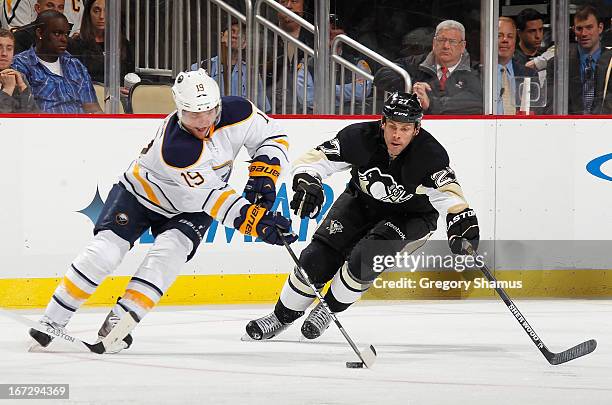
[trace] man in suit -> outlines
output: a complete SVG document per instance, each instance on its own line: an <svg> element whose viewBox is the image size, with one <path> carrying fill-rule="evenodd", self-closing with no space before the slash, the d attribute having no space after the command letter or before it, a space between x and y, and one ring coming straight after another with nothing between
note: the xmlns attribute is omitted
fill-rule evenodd
<svg viewBox="0 0 612 405"><path fill-rule="evenodd" d="M479 73L471 66L470 57L466 50L465 29L461 23L453 20L445 20L436 27L432 45L432 51L427 54L409 56L395 61L395 63L408 72L413 82L412 90L417 96L426 114L482 114L483 109L482 86ZM383 67L375 74L374 83L380 90L391 91L404 91L404 81L396 72L389 68Z"/></svg>
<svg viewBox="0 0 612 405"><path fill-rule="evenodd" d="M514 57L516 49L517 28L513 19L509 17L499 17L498 28L498 62L496 99L497 104L496 111L498 115L516 115L517 94L516 83L515 79L521 77L537 77L537 72L524 66L519 59Z"/></svg>
<svg viewBox="0 0 612 405"><path fill-rule="evenodd" d="M605 114L612 115L612 50L608 50L603 52L597 65L597 69L595 74L596 78L595 91L595 95L593 109L593 114Z"/></svg>
<svg viewBox="0 0 612 405"><path fill-rule="evenodd" d="M577 10L574 19L574 31L577 43L570 45L568 56L569 61L568 100L568 114L582 114L589 115L594 113L595 85L597 80L598 64L602 55L602 49L600 41L600 37L603 31L603 24L598 12L593 6L587 5ZM554 92L554 62L547 65L547 80L549 101L547 111L552 113L552 99Z"/></svg>

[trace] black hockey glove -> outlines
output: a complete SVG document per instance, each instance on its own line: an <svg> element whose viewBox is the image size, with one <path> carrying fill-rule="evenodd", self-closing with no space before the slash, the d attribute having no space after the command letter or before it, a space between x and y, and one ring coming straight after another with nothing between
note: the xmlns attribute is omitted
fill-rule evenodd
<svg viewBox="0 0 612 405"><path fill-rule="evenodd" d="M468 240L471 244L474 250L477 250L479 242L479 228L477 218L474 210L470 208L466 208L466 209L456 214L448 214L446 219L448 240L451 251L456 254L465 254L462 247L462 239Z"/></svg>
<svg viewBox="0 0 612 405"><path fill-rule="evenodd" d="M261 238L264 242L274 245L283 245L282 240L278 234L277 227L281 230L286 241L290 244L296 241L298 237L291 230L291 221L283 216L279 213L269 211L258 205L245 205L240 211L241 216L235 219L234 226L243 234Z"/></svg>
<svg viewBox="0 0 612 405"><path fill-rule="evenodd" d="M309 217L314 219L319 213L324 200L324 195L321 180L318 178L306 173L297 173L293 179L293 187L294 195L290 205L293 212L301 218Z"/></svg>
<svg viewBox="0 0 612 405"><path fill-rule="evenodd" d="M276 191L275 184L277 179L280 174L280 162L278 158L274 158L270 159L266 156L260 156L254 159L249 167L249 179L244 189L245 198L254 204L259 204L268 210L272 208L276 198Z"/></svg>

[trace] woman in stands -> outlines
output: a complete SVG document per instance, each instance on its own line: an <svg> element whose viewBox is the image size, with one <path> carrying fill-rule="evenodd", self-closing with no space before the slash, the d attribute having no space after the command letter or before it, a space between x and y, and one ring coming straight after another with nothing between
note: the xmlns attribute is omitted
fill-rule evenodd
<svg viewBox="0 0 612 405"><path fill-rule="evenodd" d="M81 24L80 35L70 41L68 51L82 62L89 71L92 81L102 83L104 83L105 17L105 0L86 0ZM125 35L121 35L121 54L120 59L121 77L123 78L127 72L134 72L135 66L133 51L130 44ZM121 89L122 94L127 95L129 91L125 88Z"/></svg>

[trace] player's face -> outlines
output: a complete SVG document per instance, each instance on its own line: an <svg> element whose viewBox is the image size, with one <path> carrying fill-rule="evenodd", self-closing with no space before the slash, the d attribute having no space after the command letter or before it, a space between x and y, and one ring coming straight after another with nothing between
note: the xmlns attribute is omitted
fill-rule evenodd
<svg viewBox="0 0 612 405"><path fill-rule="evenodd" d="M0 71L9 68L12 63L13 58L14 54L14 45L13 40L7 37L0 37Z"/></svg>
<svg viewBox="0 0 612 405"><path fill-rule="evenodd" d="M90 12L90 16L92 24L96 30L104 31L105 27L105 0L96 0L91 8Z"/></svg>
<svg viewBox="0 0 612 405"><path fill-rule="evenodd" d="M47 24L44 30L40 31L42 38L41 53L52 55L59 55L67 50L68 38L70 31L69 23L63 18L52 18Z"/></svg>
<svg viewBox="0 0 612 405"><path fill-rule="evenodd" d="M525 29L522 30L519 35L522 43L528 49L538 49L541 45L543 37L543 21L540 19L537 20L527 21L525 25Z"/></svg>
<svg viewBox="0 0 612 405"><path fill-rule="evenodd" d="M35 11L39 14L44 11L48 10L52 10L57 11L61 13L64 13L65 4L65 0L43 0L35 3Z"/></svg>
<svg viewBox="0 0 612 405"><path fill-rule="evenodd" d="M392 156L397 156L403 151L417 134L418 132L414 123L408 123L395 121L387 119L385 123L382 126L384 133L384 138L388 152Z"/></svg>
<svg viewBox="0 0 612 405"><path fill-rule="evenodd" d="M442 30L433 38L433 52L436 58L436 62L441 65L448 67L452 67L458 63L465 49L465 42L462 38L460 31L455 29L445 29L447 30Z"/></svg>
<svg viewBox="0 0 612 405"><path fill-rule="evenodd" d="M516 37L516 30L512 23L505 21L499 21L498 32L498 57L499 63L504 65L510 61L515 51Z"/></svg>
<svg viewBox="0 0 612 405"><path fill-rule="evenodd" d="M586 20L574 20L574 30L578 44L585 50L589 52L592 50L596 50L599 46L600 36L603 30L603 24L598 24L595 16L590 14Z"/></svg>
<svg viewBox="0 0 612 405"><path fill-rule="evenodd" d="M218 107L211 110L202 112L197 112L183 111L181 121L182 125L194 136L200 140L204 140L208 139L210 130L216 120Z"/></svg>

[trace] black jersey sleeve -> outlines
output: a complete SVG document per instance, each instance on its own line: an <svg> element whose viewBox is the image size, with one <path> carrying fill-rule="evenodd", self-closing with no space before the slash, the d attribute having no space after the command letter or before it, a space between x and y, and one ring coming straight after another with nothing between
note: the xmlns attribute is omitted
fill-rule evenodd
<svg viewBox="0 0 612 405"><path fill-rule="evenodd" d="M468 205L454 170L451 168L448 155L442 146L438 144L432 144L428 151L428 158L423 160L426 162L423 167L422 183L417 187L416 194L424 194L429 198L430 202L439 213L445 217L448 213L458 213L468 207Z"/></svg>

